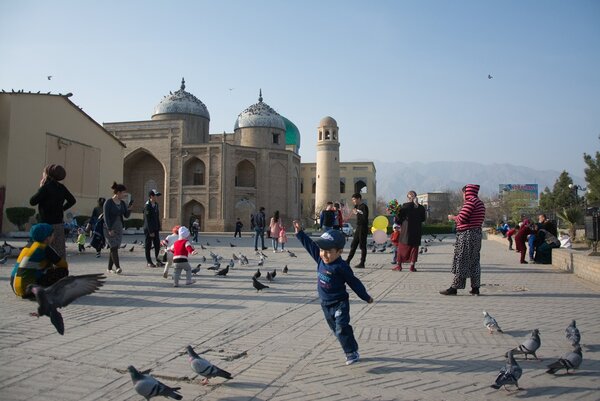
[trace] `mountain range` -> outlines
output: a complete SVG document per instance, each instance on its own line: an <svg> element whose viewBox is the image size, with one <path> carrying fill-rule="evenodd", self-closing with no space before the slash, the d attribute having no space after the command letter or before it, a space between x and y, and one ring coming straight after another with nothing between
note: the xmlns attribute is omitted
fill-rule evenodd
<svg viewBox="0 0 600 401"><path fill-rule="evenodd" d="M500 184L538 184L539 193L543 192L545 187L552 188L561 172L553 170L538 170L527 167L508 164L484 164L473 162L453 162L447 161L425 163L419 162L406 163L400 162L386 162L374 161L377 172L377 196L389 200L394 198L403 199L408 190L414 190L419 193L442 191L459 191L465 184L474 183L481 185L480 194L485 197L490 197L498 194ZM585 178L570 175L575 183L585 183Z"/></svg>

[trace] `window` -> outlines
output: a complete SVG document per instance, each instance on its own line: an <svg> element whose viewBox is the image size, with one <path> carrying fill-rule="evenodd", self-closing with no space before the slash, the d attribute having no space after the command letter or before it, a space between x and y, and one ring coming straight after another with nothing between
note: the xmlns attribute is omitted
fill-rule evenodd
<svg viewBox="0 0 600 401"><path fill-rule="evenodd" d="M237 164L236 170L235 181L235 185L241 187L256 187L256 171L254 166L249 160L244 160Z"/></svg>
<svg viewBox="0 0 600 401"><path fill-rule="evenodd" d="M330 133L327 129L327 131L325 131L325 140L329 140L330 138Z"/></svg>
<svg viewBox="0 0 600 401"><path fill-rule="evenodd" d="M273 144L279 144L279 139L280 135L276 133L274 133L272 134L273 138Z"/></svg>

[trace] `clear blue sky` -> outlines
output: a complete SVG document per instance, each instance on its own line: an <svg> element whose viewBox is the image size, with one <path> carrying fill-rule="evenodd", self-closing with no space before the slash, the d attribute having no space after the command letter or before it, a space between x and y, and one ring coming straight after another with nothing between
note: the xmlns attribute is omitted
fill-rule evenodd
<svg viewBox="0 0 600 401"><path fill-rule="evenodd" d="M583 176L582 153L600 150L600 0L553 1L260 1L18 1L0 1L0 88L74 93L72 100L98 122L147 120L163 96L179 88L181 77L185 77L187 89L206 104L211 115L210 133L232 132L237 114L256 101L261 87L265 102L298 125L302 135L302 161L315 161L316 128L320 119L330 114L340 126L341 160L420 161L474 161L488 164L505 162L542 169L566 170L575 175Z"/></svg>

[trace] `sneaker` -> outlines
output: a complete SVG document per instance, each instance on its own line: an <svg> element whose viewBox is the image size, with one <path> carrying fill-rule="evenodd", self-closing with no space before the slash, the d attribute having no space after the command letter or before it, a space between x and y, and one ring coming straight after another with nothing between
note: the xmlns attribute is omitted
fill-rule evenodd
<svg viewBox="0 0 600 401"><path fill-rule="evenodd" d="M478 296L480 295L479 288L475 287L474 287L468 292L472 295Z"/></svg>
<svg viewBox="0 0 600 401"><path fill-rule="evenodd" d="M167 279L168 277L168 272L164 272L163 274L163 278Z"/></svg>
<svg viewBox="0 0 600 401"><path fill-rule="evenodd" d="M362 263L360 263L356 265L355 264L354 268L364 269L365 267L366 266Z"/></svg>
<svg viewBox="0 0 600 401"><path fill-rule="evenodd" d="M412 265L409 269L410 272L417 272L417 269L414 267Z"/></svg>
<svg viewBox="0 0 600 401"><path fill-rule="evenodd" d="M440 292L441 295L457 295L457 289L451 287L446 290Z"/></svg>
<svg viewBox="0 0 600 401"><path fill-rule="evenodd" d="M116 274L120 274L122 273L122 269L121 268L117 268L115 271Z"/></svg>
<svg viewBox="0 0 600 401"><path fill-rule="evenodd" d="M262 250L266 250L269 248L265 247L262 247Z"/></svg>
<svg viewBox="0 0 600 401"><path fill-rule="evenodd" d="M274 248L273 253L277 253L277 249L276 251Z"/></svg>
<svg viewBox="0 0 600 401"><path fill-rule="evenodd" d="M346 360L345 364L348 365L350 365L354 363L359 361L360 357L360 356L358 352L354 352L346 355Z"/></svg>
<svg viewBox="0 0 600 401"><path fill-rule="evenodd" d="M153 263L149 263L148 262L147 267L152 268L156 268L157 266Z"/></svg>
<svg viewBox="0 0 600 401"><path fill-rule="evenodd" d="M107 269L107 273L110 274L112 274L114 271L111 269Z"/></svg>
<svg viewBox="0 0 600 401"><path fill-rule="evenodd" d="M392 271L402 271L402 267L400 266L394 266L396 267L392 268Z"/></svg>

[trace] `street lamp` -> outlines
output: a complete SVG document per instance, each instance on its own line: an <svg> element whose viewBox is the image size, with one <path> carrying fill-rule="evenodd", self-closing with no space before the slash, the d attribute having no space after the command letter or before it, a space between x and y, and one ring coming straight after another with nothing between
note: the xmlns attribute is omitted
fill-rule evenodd
<svg viewBox="0 0 600 401"><path fill-rule="evenodd" d="M578 191L580 191L584 192L588 189L584 187L579 186L581 185L573 184L572 183L567 186L574 192L575 200L576 205L580 204L579 203Z"/></svg>

